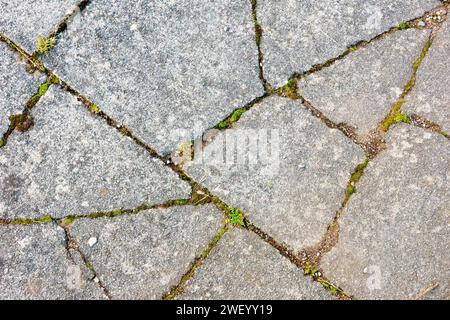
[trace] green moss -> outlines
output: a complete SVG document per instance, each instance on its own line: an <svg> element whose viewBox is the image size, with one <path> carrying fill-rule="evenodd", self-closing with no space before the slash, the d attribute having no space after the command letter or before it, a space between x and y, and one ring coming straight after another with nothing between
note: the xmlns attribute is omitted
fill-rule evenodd
<svg viewBox="0 0 450 320"><path fill-rule="evenodd" d="M175 205L179 205L178 206L182 205L186 205L188 204L190 200L188 199L179 199L181 200L176 200L172 203Z"/></svg>
<svg viewBox="0 0 450 320"><path fill-rule="evenodd" d="M220 129L220 130L229 128L232 124L238 121L241 117L248 109L249 108L244 107L240 107L242 108L235 109L232 114L218 124L217 124L215 128Z"/></svg>
<svg viewBox="0 0 450 320"><path fill-rule="evenodd" d="M244 216L242 212L238 209L232 207L228 207L227 212L227 214L229 218L227 221L228 222L235 226L245 226L244 220Z"/></svg>
<svg viewBox="0 0 450 320"><path fill-rule="evenodd" d="M344 205L347 203L353 193L354 194L356 191L356 184L358 183L362 176L366 167L368 167L367 166L369 162L366 158L366 160L359 164L355 169L351 176L348 184L347 185L346 192L344 200Z"/></svg>
<svg viewBox="0 0 450 320"><path fill-rule="evenodd" d="M46 93L51 84L51 83L47 81L47 82L44 83L39 86L38 91L38 96L41 97Z"/></svg>
<svg viewBox="0 0 450 320"><path fill-rule="evenodd" d="M39 218L25 219L20 218L9 221L7 224L16 225L21 225L40 224L45 224L50 223L53 221L52 217L47 215Z"/></svg>
<svg viewBox="0 0 450 320"><path fill-rule="evenodd" d="M41 54L42 54L48 51L55 46L56 42L56 38L54 37L48 37L50 38L44 37L40 37L39 39L38 37L37 51Z"/></svg>
<svg viewBox="0 0 450 320"><path fill-rule="evenodd" d="M410 28L410 27L409 23L403 22L399 24L397 28L399 29L397 30L405 30Z"/></svg>
<svg viewBox="0 0 450 320"><path fill-rule="evenodd" d="M287 83L287 84L277 89L276 93L280 96L285 97L292 98L290 99L296 100L301 98L300 94L298 92L298 83L297 79L290 79Z"/></svg>
<svg viewBox="0 0 450 320"><path fill-rule="evenodd" d="M96 114L100 113L100 109L97 105L92 103L92 104L89 105L89 109L92 113Z"/></svg>
<svg viewBox="0 0 450 320"><path fill-rule="evenodd" d="M0 148L4 147L6 144L6 139L2 138L0 138Z"/></svg>

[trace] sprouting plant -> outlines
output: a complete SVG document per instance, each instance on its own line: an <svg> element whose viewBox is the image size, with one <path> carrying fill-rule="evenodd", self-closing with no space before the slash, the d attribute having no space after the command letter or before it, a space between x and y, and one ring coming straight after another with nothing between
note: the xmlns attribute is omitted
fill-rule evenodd
<svg viewBox="0 0 450 320"><path fill-rule="evenodd" d="M38 52L42 54L48 51L55 46L56 42L56 38L54 37L48 37L50 38L45 37L42 37L38 38L38 43L37 48Z"/></svg>
<svg viewBox="0 0 450 320"><path fill-rule="evenodd" d="M96 114L100 113L100 111L99 107L95 104L90 104L89 108L92 113Z"/></svg>
<svg viewBox="0 0 450 320"><path fill-rule="evenodd" d="M239 210L232 207L229 207L228 210L228 214L229 218L227 221L236 226L244 226L244 217L242 211Z"/></svg>

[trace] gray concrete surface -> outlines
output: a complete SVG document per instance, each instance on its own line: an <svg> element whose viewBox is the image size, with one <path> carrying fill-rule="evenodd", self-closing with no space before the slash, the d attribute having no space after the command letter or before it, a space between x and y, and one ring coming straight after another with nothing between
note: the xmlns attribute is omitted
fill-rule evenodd
<svg viewBox="0 0 450 320"><path fill-rule="evenodd" d="M42 91L38 102L0 145L0 299L442 299L449 299L450 143L450 99L447 85L450 81L448 1L428 0L367 0L297 1L293 0L109 1L0 1L0 134L6 133L10 115L19 113L49 75L56 74L61 81ZM34 54L38 38L57 30L54 46L41 55ZM84 11L75 11L65 29L59 24L78 3L86 4ZM340 55L358 41L370 41L345 55ZM343 123L355 127L360 140L356 139ZM300 80L283 87L294 73ZM43 66L31 74L30 63ZM370 156L366 170L357 167ZM428 51L426 44L430 34L433 41ZM316 64L322 66L300 76ZM311 104L298 97L302 94Z"/></svg>

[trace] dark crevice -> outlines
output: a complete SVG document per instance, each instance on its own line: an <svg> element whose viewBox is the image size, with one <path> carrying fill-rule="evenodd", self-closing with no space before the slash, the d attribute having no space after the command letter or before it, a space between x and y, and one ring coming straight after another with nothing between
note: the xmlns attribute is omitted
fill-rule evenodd
<svg viewBox="0 0 450 320"><path fill-rule="evenodd" d="M257 11L257 0L250 0L251 6L253 24L254 24L256 46L258 51L258 59L259 77L262 83L264 90L267 95L272 89L272 87L265 78L264 73L264 60L263 53L261 47L261 42L263 34L263 30L258 20Z"/></svg>
<svg viewBox="0 0 450 320"><path fill-rule="evenodd" d="M70 231L70 227L63 224L59 223L59 226L64 230L66 243L65 246L68 258L72 263L76 264L76 259L73 257L72 250L78 253L82 260L87 270L89 270L93 275L93 279L90 280L92 281L97 278L96 282L105 295L108 299L112 299L112 298L108 290L102 281L98 276L91 262L89 262L85 254L81 250L75 238L71 235Z"/></svg>

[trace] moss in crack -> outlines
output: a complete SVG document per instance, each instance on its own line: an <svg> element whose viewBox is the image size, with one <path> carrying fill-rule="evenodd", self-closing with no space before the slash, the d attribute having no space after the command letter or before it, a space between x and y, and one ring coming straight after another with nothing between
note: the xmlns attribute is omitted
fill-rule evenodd
<svg viewBox="0 0 450 320"><path fill-rule="evenodd" d="M291 99L296 100L301 99L301 95L299 94L298 85L298 80L294 78L292 78L283 86L275 90L276 94L283 97L287 97Z"/></svg>
<svg viewBox="0 0 450 320"><path fill-rule="evenodd" d="M242 107L237 108L228 116L223 120L210 129L213 129L224 130L229 128L241 118L243 114L249 110L254 106L262 101L267 97L271 95L267 93L263 95L254 99L250 102Z"/></svg>
<svg viewBox="0 0 450 320"><path fill-rule="evenodd" d="M368 158L362 162L362 163L358 164L350 178L350 179L347 185L345 196L342 206L343 207L347 204L350 198L356 191L356 184L358 183L362 176L369 162Z"/></svg>
<svg viewBox="0 0 450 320"><path fill-rule="evenodd" d="M170 289L170 291L161 298L164 300L172 300L180 294L182 293L187 283L193 276L198 268L203 264L204 260L208 257L211 252L216 246L223 236L228 230L228 226L226 225L219 229L217 233L209 243L203 251L200 256L196 258L189 269L182 277L178 284Z"/></svg>
<svg viewBox="0 0 450 320"><path fill-rule="evenodd" d="M232 225L240 227L244 227L245 225L244 219L244 215L242 211L238 209L232 207L228 207L227 210L227 214L229 218L225 221L228 223L231 223Z"/></svg>
<svg viewBox="0 0 450 320"><path fill-rule="evenodd" d="M52 223L54 220L51 216L47 215L37 218L20 218L9 220L0 220L0 224L7 225L22 225L41 224L45 224Z"/></svg>
<svg viewBox="0 0 450 320"><path fill-rule="evenodd" d="M392 106L390 112L386 118L381 122L379 127L381 132L385 133L389 130L392 125L399 123L411 123L410 119L403 113L402 113L401 109L406 100L405 101L406 97L414 87L416 83L416 78L417 72L426 56L433 42L432 35L429 39L425 44L419 56L414 63L412 67L412 72L409 80L405 86L399 98Z"/></svg>
<svg viewBox="0 0 450 320"><path fill-rule="evenodd" d="M47 52L55 46L56 42L56 37L52 36L48 37L42 37L38 38L37 45L37 51L39 54L43 54Z"/></svg>
<svg viewBox="0 0 450 320"><path fill-rule="evenodd" d="M408 22L403 22L399 24L397 28L399 29L397 30L406 30L412 27L410 25Z"/></svg>
<svg viewBox="0 0 450 320"><path fill-rule="evenodd" d="M112 218L124 215L135 215L145 210L155 209L162 208L167 208L177 206L190 205L190 199L176 199L174 200L170 200L160 204L156 204L152 205L143 204L135 208L131 209L117 209L109 211L105 211L93 212L88 214L82 215L70 215L66 217L60 219L61 223L65 226L72 224L75 220L82 219Z"/></svg>

